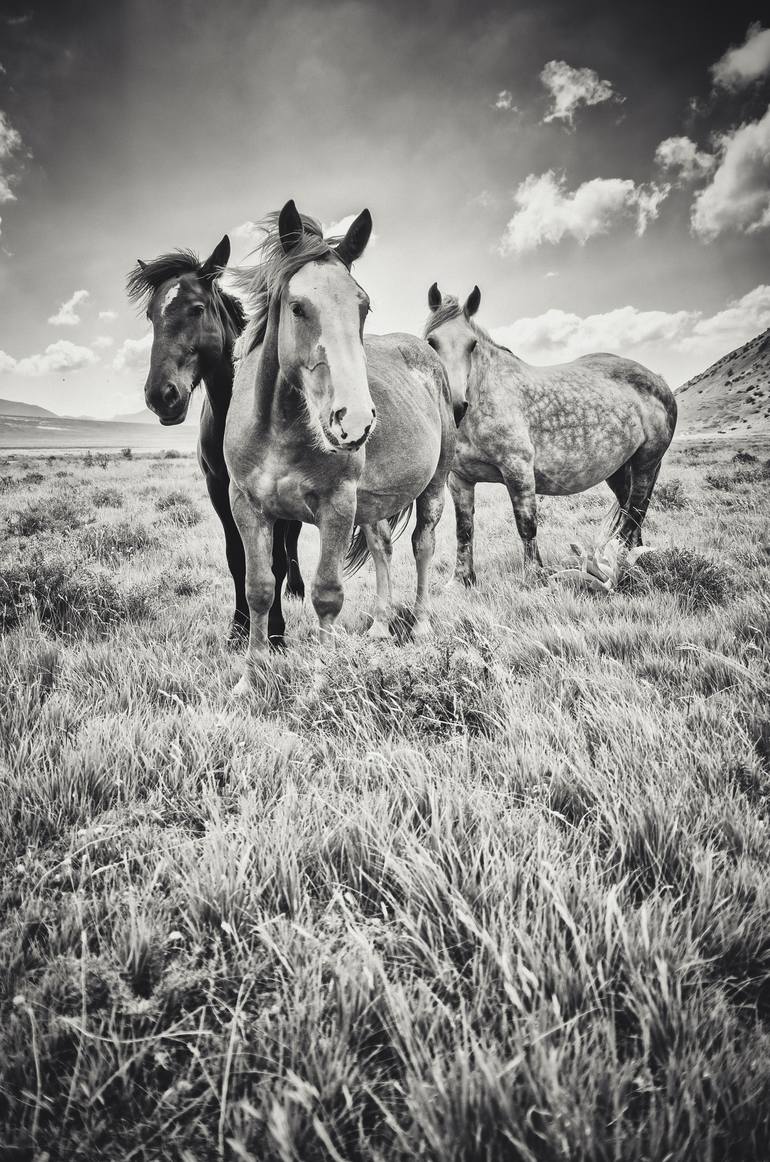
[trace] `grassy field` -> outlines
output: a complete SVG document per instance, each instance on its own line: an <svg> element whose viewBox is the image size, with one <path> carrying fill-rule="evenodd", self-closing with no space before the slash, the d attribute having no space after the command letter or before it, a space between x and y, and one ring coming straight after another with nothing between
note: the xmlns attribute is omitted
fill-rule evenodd
<svg viewBox="0 0 770 1162"><path fill-rule="evenodd" d="M734 461L735 444L677 445L666 461L646 532L658 551L641 558L625 591L609 597L577 592L524 570L505 491L479 490L476 591L447 590L455 544L450 501L440 529L433 643L369 642L362 636L374 598L371 565L349 583L342 621L348 632L330 654L319 654L311 606L288 602L289 652L277 660L263 700L231 700L242 661L224 648L232 601L219 530L192 457L17 458L0 463L0 515L8 530L2 564L0 816L0 1159L303 1162L373 1160L764 1160L770 1145L770 445L755 443L752 461ZM548 568L568 563L570 541L595 542L611 496L606 488L541 503L542 552ZM407 537L394 552L397 595L409 599L415 582ZM314 529L301 543L306 575L316 552Z"/></svg>

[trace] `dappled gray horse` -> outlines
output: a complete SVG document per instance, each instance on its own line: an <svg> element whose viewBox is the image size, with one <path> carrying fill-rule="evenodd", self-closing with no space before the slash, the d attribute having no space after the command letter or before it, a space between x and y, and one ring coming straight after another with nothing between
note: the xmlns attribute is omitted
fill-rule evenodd
<svg viewBox="0 0 770 1162"><path fill-rule="evenodd" d="M497 343L473 320L480 304L480 290L475 286L462 308L455 297L443 296L434 282L428 293L429 315L424 334L445 365L456 411L465 402L467 409L458 432L457 451L448 483L455 507L457 530L456 579L470 585L475 582L473 555L474 489L478 482L501 482L507 486L526 559L542 564L537 543L536 494L565 495L581 492L606 479L618 502L613 530L628 547L641 544L641 528L663 456L673 437L678 409L671 391L661 378L632 360L605 353L588 355L562 365L531 366Z"/></svg>
<svg viewBox="0 0 770 1162"><path fill-rule="evenodd" d="M350 266L362 254L371 233L371 217L365 209L336 246L324 240L319 224L299 214L292 200L266 220L260 265L240 275L253 300L254 317L244 336L244 351L236 372L224 443L233 513L246 550L246 594L252 617L246 671L239 688L247 689L250 670L267 649L266 620L274 592L270 565L274 522L283 519L316 523L320 533L320 558L311 591L323 641L328 639L343 602L342 567L356 524L375 562L377 602L372 634L387 635L390 606L390 530L395 518L416 500L416 525L412 538L417 571L414 635L429 633L429 573L435 546L435 528L443 510L445 482L455 450L455 426L446 374L440 361L423 340L404 334L362 339L370 299L350 273Z"/></svg>

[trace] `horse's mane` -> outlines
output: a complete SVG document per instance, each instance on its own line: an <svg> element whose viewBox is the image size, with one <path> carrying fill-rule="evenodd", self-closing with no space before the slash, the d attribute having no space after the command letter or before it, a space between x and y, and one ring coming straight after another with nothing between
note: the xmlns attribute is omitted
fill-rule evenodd
<svg viewBox="0 0 770 1162"><path fill-rule="evenodd" d="M202 264L198 256L192 250L181 249L161 255L143 264L137 264L129 273L127 280L127 292L130 301L148 308L154 295L161 285L170 280L186 274L201 274ZM229 340L233 343L245 328L247 320L242 304L238 299L222 290L215 278L211 283L212 295Z"/></svg>
<svg viewBox="0 0 770 1162"><path fill-rule="evenodd" d="M426 322L424 332L424 339L439 327L448 322L465 314L464 309L455 296L445 295L436 310L431 312ZM475 334L497 349L513 354L510 349L496 342L486 330L472 317L465 315L466 321Z"/></svg>
<svg viewBox="0 0 770 1162"><path fill-rule="evenodd" d="M288 254L284 252L278 228L279 212L275 211L266 215L258 225L265 235L257 250L259 261L254 265L235 268L230 272L234 283L245 298L251 311L251 319L244 346L250 352L264 340L270 307L273 300L282 293L290 278L308 262L337 257L335 249L341 238L324 238L321 224L314 218L301 214L303 232L299 241Z"/></svg>

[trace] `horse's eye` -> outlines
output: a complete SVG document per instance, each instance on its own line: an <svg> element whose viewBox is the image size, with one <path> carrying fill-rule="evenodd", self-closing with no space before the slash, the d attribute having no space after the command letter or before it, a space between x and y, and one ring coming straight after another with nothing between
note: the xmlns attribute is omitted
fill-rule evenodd
<svg viewBox="0 0 770 1162"><path fill-rule="evenodd" d="M198 316L202 315L205 311L205 304L200 303L196 303L191 306L191 313Z"/></svg>
<svg viewBox="0 0 770 1162"><path fill-rule="evenodd" d="M437 350L437 345L434 339L429 337L427 340L428 345L432 348L432 349Z"/></svg>
<svg viewBox="0 0 770 1162"><path fill-rule="evenodd" d="M291 310L294 316L300 318L304 317L304 312L302 307L300 303L295 302L291 304Z"/></svg>
<svg viewBox="0 0 770 1162"><path fill-rule="evenodd" d="M468 348L468 350L469 354L473 352L476 348L477 346L477 340L473 339Z"/></svg>

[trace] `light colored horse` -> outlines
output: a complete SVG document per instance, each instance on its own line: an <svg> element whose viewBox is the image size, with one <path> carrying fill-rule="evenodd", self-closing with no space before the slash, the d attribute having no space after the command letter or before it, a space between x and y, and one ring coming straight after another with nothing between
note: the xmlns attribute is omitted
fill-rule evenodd
<svg viewBox="0 0 770 1162"><path fill-rule="evenodd" d="M429 573L435 546L435 527L443 511L445 481L454 455L455 427L447 379L442 364L423 340L404 334L362 338L370 299L349 272L351 264L362 254L373 228L368 210L361 213L337 246L324 240L318 223L299 214L292 200L266 219L260 266L240 274L241 285L249 286L256 313L244 337L244 353L237 369L223 448L229 473L232 510L246 550L246 592L251 615L247 667L239 689L248 689L250 671L267 651L266 620L275 589L270 565L274 522L284 519L316 523L320 533L320 558L310 594L319 620L321 640L328 640L343 603L342 567L354 527L358 525L375 562L377 599L373 635L386 636L390 607L390 528L387 522L416 501L416 524L412 540L418 575L414 632L418 637L429 632Z"/></svg>
<svg viewBox="0 0 770 1162"><path fill-rule="evenodd" d="M671 391L661 378L632 360L605 353L588 355L568 363L543 367L529 365L493 340L473 319L480 305L480 290L475 286L462 308L455 297L443 297L434 282L428 293L430 313L425 329L426 338L446 367L456 412L464 400L468 407L458 431L456 455L448 482L455 506L457 533L456 579L468 585L475 583L473 555L474 487L479 482L500 482L506 484L527 560L542 564L537 543L536 494L563 495L579 493L606 479L618 502L614 531L628 547L641 544L641 529L662 458L673 437L678 409Z"/></svg>

